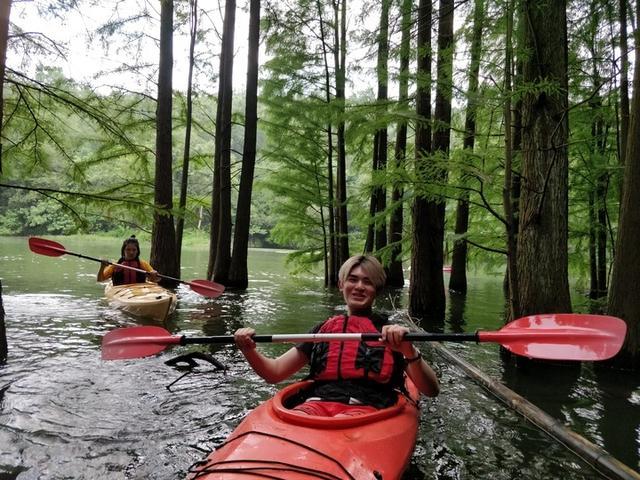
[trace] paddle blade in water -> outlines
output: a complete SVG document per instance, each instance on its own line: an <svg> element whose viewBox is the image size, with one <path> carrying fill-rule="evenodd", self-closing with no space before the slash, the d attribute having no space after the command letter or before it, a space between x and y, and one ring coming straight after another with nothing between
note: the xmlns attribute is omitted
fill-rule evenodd
<svg viewBox="0 0 640 480"><path fill-rule="evenodd" d="M193 280L189 282L183 282L190 286L193 291L207 297L213 298L217 298L223 293L225 289L224 285L215 282L204 280L198 279L200 280Z"/></svg>
<svg viewBox="0 0 640 480"><path fill-rule="evenodd" d="M581 314L540 314L521 318L509 323L497 332L478 332L479 341L499 343L512 352L525 357L552 360L565 360L588 361L606 360L616 355L620 350L625 338L627 327L623 320L612 316Z"/></svg>
<svg viewBox="0 0 640 480"><path fill-rule="evenodd" d="M48 256L56 257L61 256L67 253L63 245L57 242L36 237L30 237L28 241L30 250L35 253Z"/></svg>
<svg viewBox="0 0 640 480"><path fill-rule="evenodd" d="M138 326L113 330L104 336L102 342L102 359L107 360L126 359L139 358L153 355L158 353L165 349L168 345L180 343L182 336L173 336L166 330L160 327L154 326Z"/></svg>

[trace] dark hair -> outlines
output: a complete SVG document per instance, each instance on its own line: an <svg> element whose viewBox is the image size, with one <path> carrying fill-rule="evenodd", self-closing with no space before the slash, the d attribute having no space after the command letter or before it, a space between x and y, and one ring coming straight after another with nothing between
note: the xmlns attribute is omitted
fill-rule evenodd
<svg viewBox="0 0 640 480"><path fill-rule="evenodd" d="M125 248L129 245L135 245L137 249L136 260L139 259L140 252L140 248L139 243L135 236L136 235L132 235L124 241L121 248L121 258L124 258L125 254L124 256Z"/></svg>

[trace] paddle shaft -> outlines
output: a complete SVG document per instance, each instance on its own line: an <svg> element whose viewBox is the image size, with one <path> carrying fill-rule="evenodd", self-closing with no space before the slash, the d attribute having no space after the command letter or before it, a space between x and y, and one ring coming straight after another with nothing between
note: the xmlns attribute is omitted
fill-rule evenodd
<svg viewBox="0 0 640 480"><path fill-rule="evenodd" d="M287 343L310 342L314 343L330 341L381 341L381 335L377 333L321 333L317 334L289 334L255 335L252 338L255 343ZM473 341L478 342L479 338L477 333L460 334L416 333L409 333L404 336L404 341L445 341L458 342ZM196 344L230 344L235 343L233 335L224 335L222 336L194 337L181 336L171 337L177 339L176 343L181 345Z"/></svg>
<svg viewBox="0 0 640 480"><path fill-rule="evenodd" d="M106 263L110 265L138 272L143 273L147 275L150 273L145 270L130 266L111 262L105 262L105 260L69 251L63 248L47 245L46 248L57 251L61 253L102 263ZM189 284L189 282L182 280L169 276L157 273L157 277L163 278L181 283Z"/></svg>

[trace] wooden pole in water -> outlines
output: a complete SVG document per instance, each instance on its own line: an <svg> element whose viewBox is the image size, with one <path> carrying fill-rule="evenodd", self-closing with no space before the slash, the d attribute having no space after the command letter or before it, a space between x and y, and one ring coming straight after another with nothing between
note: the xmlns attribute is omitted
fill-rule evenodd
<svg viewBox="0 0 640 480"><path fill-rule="evenodd" d="M629 467L611 455L607 451L566 427L557 420L524 398L501 383L492 379L476 367L462 359L445 347L437 343L430 343L431 347L440 355L450 362L456 365L475 381L507 405L581 458L597 471L607 478L619 480L640 480L640 474Z"/></svg>

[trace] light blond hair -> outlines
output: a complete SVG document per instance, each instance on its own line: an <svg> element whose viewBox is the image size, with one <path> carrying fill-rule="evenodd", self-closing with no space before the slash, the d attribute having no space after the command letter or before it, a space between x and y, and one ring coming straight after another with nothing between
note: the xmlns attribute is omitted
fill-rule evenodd
<svg viewBox="0 0 640 480"><path fill-rule="evenodd" d="M383 267L379 261L374 256L368 255L355 255L346 260L341 267L338 274L339 281L343 284L346 282L347 278L353 269L359 266L362 268L373 284L376 288L376 291L380 291L384 287L386 280L386 275Z"/></svg>

